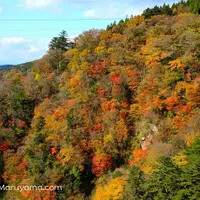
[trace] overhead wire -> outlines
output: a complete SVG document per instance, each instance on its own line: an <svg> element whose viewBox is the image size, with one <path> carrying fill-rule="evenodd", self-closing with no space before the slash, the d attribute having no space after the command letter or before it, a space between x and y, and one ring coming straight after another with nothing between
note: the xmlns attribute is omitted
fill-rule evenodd
<svg viewBox="0 0 200 200"><path fill-rule="evenodd" d="M53 18L49 19L41 18L34 19L32 18L26 19L18 18L20 19L9 18L5 19L7 18L0 18L0 21L3 22L31 22L29 21L35 22L33 21L37 22L41 22L54 21L101 21L116 20L120 20L123 18Z"/></svg>
<svg viewBox="0 0 200 200"><path fill-rule="evenodd" d="M67 21L100 21L111 20L109 21L121 20L121 18L48 18L50 19L44 18L32 18L26 19L18 18L0 18L0 22L47 22L58 21L62 22ZM34 32L34 34L35 35L28 35L26 34L18 35L18 37L27 37L38 36L35 34L35 32L52 31L50 32L56 31L54 32L62 30L63 28L53 28L51 29L25 29L11 30L7 30L3 29L4 31L13 32L30 32L28 31ZM49 34L42 35L41 32L39 36L53 37ZM85 28L78 27L80 28L74 28L73 26L73 29L79 30L83 30ZM4 36L0 35L0 37L6 37L8 36Z"/></svg>

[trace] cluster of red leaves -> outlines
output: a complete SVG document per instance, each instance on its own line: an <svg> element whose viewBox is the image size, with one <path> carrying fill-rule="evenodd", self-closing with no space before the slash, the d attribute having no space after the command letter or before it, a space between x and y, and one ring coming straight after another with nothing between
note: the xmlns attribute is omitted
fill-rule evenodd
<svg viewBox="0 0 200 200"><path fill-rule="evenodd" d="M110 105L110 109L111 111L115 111L116 110L116 106L114 102L113 101Z"/></svg>
<svg viewBox="0 0 200 200"><path fill-rule="evenodd" d="M112 165L111 156L104 157L102 156L94 156L92 160L92 170L93 174L94 174L99 177L100 176L107 170L111 169L112 167Z"/></svg>
<svg viewBox="0 0 200 200"><path fill-rule="evenodd" d="M96 91L98 95L98 97L103 97L103 96L105 92L103 88L98 88L100 89L96 89L98 90Z"/></svg>
<svg viewBox="0 0 200 200"><path fill-rule="evenodd" d="M17 123L17 127L22 128L24 128L26 125L27 124L23 121Z"/></svg>
<svg viewBox="0 0 200 200"><path fill-rule="evenodd" d="M8 122L10 125L14 125L14 121L12 120L8 120Z"/></svg>
<svg viewBox="0 0 200 200"><path fill-rule="evenodd" d="M112 82L117 85L120 85L121 83L121 76L120 78L119 74L115 73L116 74L113 74L111 78L112 78Z"/></svg>
<svg viewBox="0 0 200 200"><path fill-rule="evenodd" d="M165 103L167 107L166 106L167 110L170 110L168 111L172 110L175 105L178 104L179 98L180 97L170 97L166 99Z"/></svg>
<svg viewBox="0 0 200 200"><path fill-rule="evenodd" d="M176 127L179 128L183 127L185 124L183 120L180 118L182 117L176 116L173 118L173 121Z"/></svg>
<svg viewBox="0 0 200 200"><path fill-rule="evenodd" d="M106 64L105 62L98 62L95 66L93 63L90 67L91 72L94 74L102 73L105 72Z"/></svg>
<svg viewBox="0 0 200 200"><path fill-rule="evenodd" d="M104 111L108 111L108 110L112 111L116 111L116 104L113 102L103 102L101 105L101 106Z"/></svg>
<svg viewBox="0 0 200 200"><path fill-rule="evenodd" d="M59 115L61 114L57 111L55 111L54 115L57 117L61 116Z"/></svg>
<svg viewBox="0 0 200 200"><path fill-rule="evenodd" d="M50 149L51 153L53 156L57 155L58 151L57 153L57 149L58 148L54 147Z"/></svg>
<svg viewBox="0 0 200 200"><path fill-rule="evenodd" d="M54 77L54 73L50 73L47 77L48 80L50 80Z"/></svg>
<svg viewBox="0 0 200 200"><path fill-rule="evenodd" d="M5 141L1 143L0 146L0 151L6 151L9 147L10 146L8 142Z"/></svg>
<svg viewBox="0 0 200 200"><path fill-rule="evenodd" d="M126 113L122 110L120 110L120 114L119 112L120 118L121 118L125 120L126 118Z"/></svg>
<svg viewBox="0 0 200 200"><path fill-rule="evenodd" d="M181 111L188 114L189 113L191 112L191 108L186 105L181 107Z"/></svg>
<svg viewBox="0 0 200 200"><path fill-rule="evenodd" d="M126 101L122 101L121 105L123 109L124 107L125 109L128 108L128 103Z"/></svg>
<svg viewBox="0 0 200 200"><path fill-rule="evenodd" d="M95 125L94 124L93 129L94 131L98 131L102 129L102 124L99 123Z"/></svg>
<svg viewBox="0 0 200 200"><path fill-rule="evenodd" d="M21 171L27 166L27 162L23 161L25 162L22 162L18 165L17 170L17 171Z"/></svg>

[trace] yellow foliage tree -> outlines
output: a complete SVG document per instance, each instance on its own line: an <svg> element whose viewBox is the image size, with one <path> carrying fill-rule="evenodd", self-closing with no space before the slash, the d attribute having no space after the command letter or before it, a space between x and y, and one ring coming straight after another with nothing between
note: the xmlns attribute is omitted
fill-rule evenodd
<svg viewBox="0 0 200 200"><path fill-rule="evenodd" d="M138 26L139 25L143 22L144 22L145 18L144 16L138 15L128 21L127 24L128 27L134 26Z"/></svg>
<svg viewBox="0 0 200 200"><path fill-rule="evenodd" d="M126 184L127 183L125 179L121 177L118 177L112 180L107 184L103 186L101 185L97 186L97 188L95 194L93 198L93 200L119 200L123 199L123 195Z"/></svg>
<svg viewBox="0 0 200 200"><path fill-rule="evenodd" d="M171 67L171 70L182 68L184 67L180 59L175 59L177 60L171 61L169 63Z"/></svg>
<svg viewBox="0 0 200 200"><path fill-rule="evenodd" d="M120 119L117 123L116 128L116 133L115 131L116 138L119 143L122 142L126 137L127 139L128 133L128 131L126 127L125 121L124 119Z"/></svg>

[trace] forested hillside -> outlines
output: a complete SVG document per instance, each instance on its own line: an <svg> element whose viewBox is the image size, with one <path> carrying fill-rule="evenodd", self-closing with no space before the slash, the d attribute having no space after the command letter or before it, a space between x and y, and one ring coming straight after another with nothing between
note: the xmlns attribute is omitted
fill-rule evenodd
<svg viewBox="0 0 200 200"><path fill-rule="evenodd" d="M1 194L1 199L10 200L127 200L200 200L200 30L199 1L191 0L187 3L183 2L169 7L170 13L153 13L146 15L151 9L147 10L141 15L121 20L118 24L114 23L108 26L107 30L90 30L83 33L76 38L74 43L68 41L66 32L62 32L58 37L53 38L50 44L48 53L41 59L32 63L32 67L27 70L18 71L14 69L3 72L0 84L0 185L17 186L35 185L42 186L62 186L64 190L50 191L7 191Z"/></svg>
<svg viewBox="0 0 200 200"><path fill-rule="evenodd" d="M13 66L11 65L0 65L0 70L7 69Z"/></svg>

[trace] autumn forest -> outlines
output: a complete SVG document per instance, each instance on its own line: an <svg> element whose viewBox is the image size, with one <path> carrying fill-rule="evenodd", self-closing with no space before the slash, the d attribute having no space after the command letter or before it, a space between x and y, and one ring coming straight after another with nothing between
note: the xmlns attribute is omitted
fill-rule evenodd
<svg viewBox="0 0 200 200"><path fill-rule="evenodd" d="M50 186L62 186L63 190L47 191L0 191L0 199L5 200L196 200L200 199L200 14L200 0L188 0L171 5L156 6L145 10L142 15L127 17L123 20L109 24L106 30L100 30L92 29L81 34L72 42L67 35L67 30L62 32L51 40L47 54L40 59L23 66L0 71L0 185L15 186L37 185Z"/></svg>

